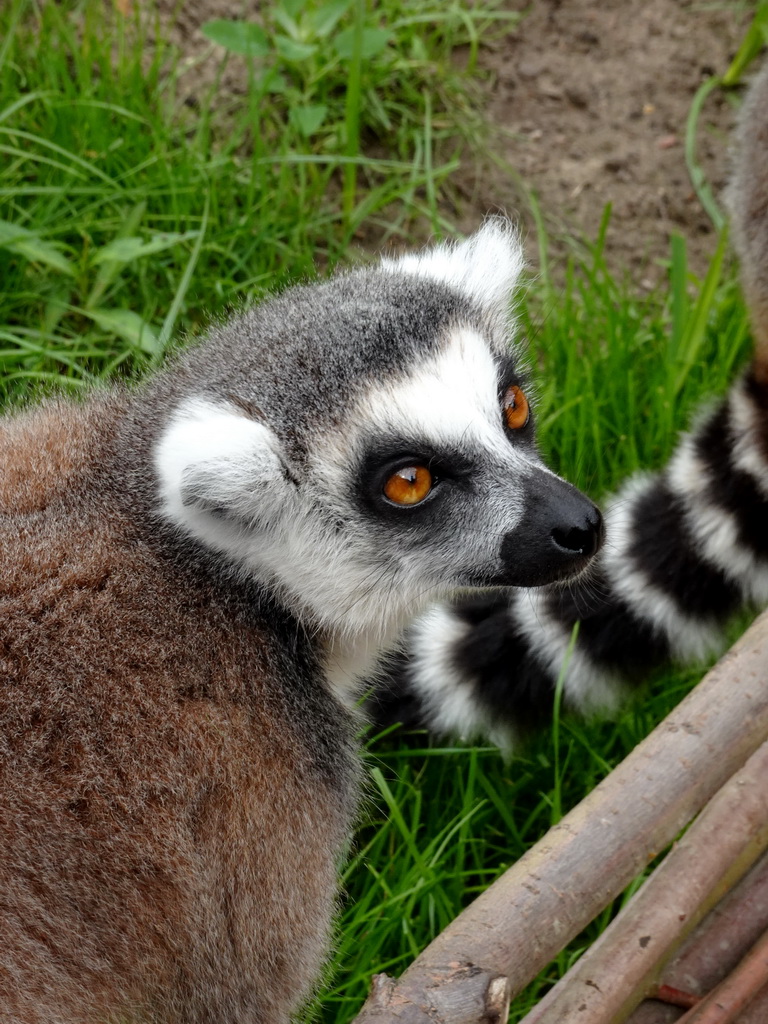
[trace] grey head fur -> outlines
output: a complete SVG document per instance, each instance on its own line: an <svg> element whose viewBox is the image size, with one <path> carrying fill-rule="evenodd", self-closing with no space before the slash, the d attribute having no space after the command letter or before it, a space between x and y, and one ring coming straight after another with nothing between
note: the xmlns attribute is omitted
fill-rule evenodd
<svg viewBox="0 0 768 1024"><path fill-rule="evenodd" d="M532 421L514 432L506 427L502 406L505 390L525 385L525 373L512 346L509 296L523 263L517 234L504 222L492 220L469 240L338 276L324 284L297 287L217 329L153 383L141 401L160 515L176 530L181 543L196 543L222 557L232 570L260 581L309 628L322 633L341 668L342 688L366 671L371 658L430 602L461 587L546 583L583 566L596 547L600 518L589 502L544 467L536 450ZM425 466L433 483L426 499L401 508L383 495L388 477L412 466Z"/></svg>

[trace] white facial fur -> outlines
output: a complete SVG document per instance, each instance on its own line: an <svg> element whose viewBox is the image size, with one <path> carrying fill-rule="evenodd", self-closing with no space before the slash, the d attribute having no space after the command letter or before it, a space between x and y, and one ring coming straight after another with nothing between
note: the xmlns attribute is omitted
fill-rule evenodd
<svg viewBox="0 0 768 1024"><path fill-rule="evenodd" d="M249 418L230 405L219 406L206 399L190 399L174 413L155 450L155 464L158 476L162 513L186 532L215 550L229 552L238 561L245 557L253 534L284 516L291 501L291 488L285 476L279 456L279 443L269 428ZM226 509L228 516L215 515L216 508ZM258 509L254 503L254 494L259 496Z"/></svg>
<svg viewBox="0 0 768 1024"><path fill-rule="evenodd" d="M348 426L354 434L368 432L373 428L378 433L422 437L429 440L435 447L450 450L462 447L482 452L505 467L518 463L521 469L529 459L515 451L505 433L499 399L498 367L487 340L470 327L456 328L437 354L413 368L406 378L383 381L349 412ZM343 468L348 461L349 435L329 439L336 460ZM326 448L318 465L321 470L327 462L328 452Z"/></svg>

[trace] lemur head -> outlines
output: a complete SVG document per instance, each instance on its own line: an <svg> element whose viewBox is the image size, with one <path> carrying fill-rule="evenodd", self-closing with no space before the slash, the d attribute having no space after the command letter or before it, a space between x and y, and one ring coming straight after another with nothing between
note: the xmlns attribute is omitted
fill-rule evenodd
<svg viewBox="0 0 768 1024"><path fill-rule="evenodd" d="M187 536L225 555L229 562L273 588L304 620L337 636L366 633L385 637L432 600L461 587L536 586L565 578L583 569L599 546L602 526L593 503L542 465L535 446L533 416L526 393L526 374L510 342L509 297L523 263L515 230L493 219L468 240L341 275L323 284L296 287L215 331L205 344L189 352L164 385L172 408L154 454L164 515Z"/></svg>

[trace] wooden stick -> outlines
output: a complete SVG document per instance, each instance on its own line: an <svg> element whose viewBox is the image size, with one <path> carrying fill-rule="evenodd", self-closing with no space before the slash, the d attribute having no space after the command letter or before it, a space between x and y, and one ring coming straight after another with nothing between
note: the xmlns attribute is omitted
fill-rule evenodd
<svg viewBox="0 0 768 1024"><path fill-rule="evenodd" d="M524 1019L523 1024L561 1024L578 1020L580 1024L618 1024L626 1019L647 994L667 960L702 919L743 876L768 847L768 745L767 741L714 797L694 823L627 906L571 970Z"/></svg>
<svg viewBox="0 0 768 1024"><path fill-rule="evenodd" d="M658 992L652 992L630 1017L627 1024L667 1024L678 1021L680 1015L655 1000L669 1001L669 988L683 990L696 1001L713 989L736 967L768 926L768 853L764 853L748 874L718 905L692 934L674 958L663 971ZM760 1024L768 1020L767 1011ZM693 1006L696 1002L688 1002L687 1007Z"/></svg>
<svg viewBox="0 0 768 1024"><path fill-rule="evenodd" d="M733 972L714 990L703 1000L681 1018L679 1024L732 1024L744 1009L768 982L768 932L766 932Z"/></svg>
<svg viewBox="0 0 768 1024"><path fill-rule="evenodd" d="M690 992L662 983L652 990L652 998L663 1002L669 1005L678 1007L691 1008L701 1001L701 997Z"/></svg>
<svg viewBox="0 0 768 1024"><path fill-rule="evenodd" d="M474 986L516 994L664 848L768 736L768 614L763 614L695 689L642 744L583 801L439 935L397 981L377 990L356 1019L356 1023L398 1021L410 1024L476 1024L490 1019L483 1015L484 997L469 1007L457 997L444 1001L441 994L449 987L455 996L463 980L472 977Z"/></svg>

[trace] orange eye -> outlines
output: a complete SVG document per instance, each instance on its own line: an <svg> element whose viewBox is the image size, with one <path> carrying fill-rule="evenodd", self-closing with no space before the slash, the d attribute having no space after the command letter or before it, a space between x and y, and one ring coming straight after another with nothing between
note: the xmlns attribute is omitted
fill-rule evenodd
<svg viewBox="0 0 768 1024"><path fill-rule="evenodd" d="M507 427L512 430L522 429L528 422L530 417L530 408L524 392L517 385L512 385L506 390L502 402Z"/></svg>
<svg viewBox="0 0 768 1024"><path fill-rule="evenodd" d="M416 505L425 499L432 489L433 481L432 475L426 467L419 465L403 467L388 478L383 488L385 496L396 505Z"/></svg>

